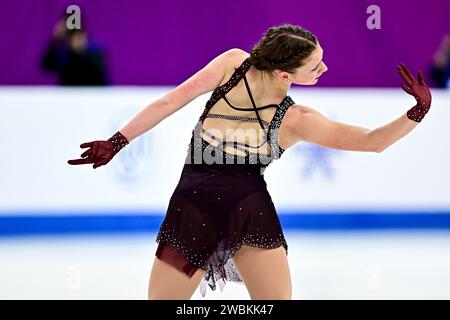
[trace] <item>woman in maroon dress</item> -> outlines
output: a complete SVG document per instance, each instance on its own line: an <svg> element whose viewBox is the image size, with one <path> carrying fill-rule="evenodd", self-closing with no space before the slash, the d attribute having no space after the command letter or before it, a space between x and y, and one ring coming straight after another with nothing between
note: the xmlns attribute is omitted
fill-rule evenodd
<svg viewBox="0 0 450 320"><path fill-rule="evenodd" d="M166 214L157 236L158 246L150 277L148 299L189 299L203 278L201 294L205 295L206 283L214 290L217 282L222 288L226 281L244 282L252 299L291 299L292 293L290 274L287 258L287 245L276 210L266 186L264 171L274 159L278 159L287 148L300 141L305 141L336 149L371 152L380 152L415 128L430 108L431 94L420 72L416 81L404 64L396 68L404 81L403 90L416 98L417 104L396 120L374 130L330 120L311 108L295 103L287 93L292 83L313 86L328 68L323 61L323 50L313 34L301 27L286 24L269 29L259 43L254 46L250 54L240 49L231 49L221 54L190 78L160 99L152 103L109 139L82 143L81 148L89 147L78 160L69 160L69 164L83 164L94 163L94 169L109 162L128 143L200 95L213 90L212 94L193 131L181 176L169 202Z"/></svg>

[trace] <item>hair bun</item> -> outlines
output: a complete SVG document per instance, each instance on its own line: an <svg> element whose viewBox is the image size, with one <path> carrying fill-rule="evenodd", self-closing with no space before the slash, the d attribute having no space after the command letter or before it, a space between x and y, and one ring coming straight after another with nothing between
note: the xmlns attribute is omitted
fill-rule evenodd
<svg viewBox="0 0 450 320"><path fill-rule="evenodd" d="M257 69L261 70L265 70L269 68L269 64L271 64L262 56L260 48L256 48L251 52L250 59L251 62Z"/></svg>

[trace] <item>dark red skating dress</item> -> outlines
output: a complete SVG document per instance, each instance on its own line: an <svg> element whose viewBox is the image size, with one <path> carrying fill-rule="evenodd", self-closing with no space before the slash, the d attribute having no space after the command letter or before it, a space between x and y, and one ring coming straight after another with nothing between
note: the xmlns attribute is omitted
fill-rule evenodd
<svg viewBox="0 0 450 320"><path fill-rule="evenodd" d="M159 243L156 256L191 276L199 267L205 271L202 285L206 283L215 291L217 282L223 287L226 281L243 282L231 258L243 244L263 248L276 248L282 245L287 252L287 245L276 210L266 186L264 171L273 160L279 158L284 151L278 144L278 130L286 111L295 102L287 95L281 103L256 107L245 74L251 66L250 59L246 58L227 82L214 90L192 134L185 163L178 183L171 197L164 220L161 225L156 241ZM225 94L235 87L243 77L252 107L236 107L229 102Z"/></svg>

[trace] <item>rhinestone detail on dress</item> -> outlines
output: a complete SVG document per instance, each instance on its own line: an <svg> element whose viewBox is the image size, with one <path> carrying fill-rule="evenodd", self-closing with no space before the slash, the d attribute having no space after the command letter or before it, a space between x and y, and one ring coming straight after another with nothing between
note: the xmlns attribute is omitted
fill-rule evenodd
<svg viewBox="0 0 450 320"><path fill-rule="evenodd" d="M288 94L279 105L274 105L277 109L272 119L269 123L261 119L217 114L208 112L215 104L219 100L238 83L248 70L251 64L248 57L235 71L229 80L224 84L216 88L207 102L204 110L192 132L192 136L188 148L189 153L186 161L192 161L189 163L204 163L202 159L204 155L214 158L219 163L259 164L265 169L273 160L281 157L285 150L279 146L278 139L278 131L285 113L290 106L295 103ZM265 139L269 145L270 154L266 155L249 151L233 141L226 141L214 136L205 130L202 125L205 118L218 118L251 122L260 121L268 126ZM232 146L239 151L244 152L245 156L236 154L232 154L224 150L225 145ZM212 145L201 136L202 133L219 142L218 146ZM246 107L244 110L255 110ZM213 160L209 159L208 164ZM254 109L259 109L256 105Z"/></svg>

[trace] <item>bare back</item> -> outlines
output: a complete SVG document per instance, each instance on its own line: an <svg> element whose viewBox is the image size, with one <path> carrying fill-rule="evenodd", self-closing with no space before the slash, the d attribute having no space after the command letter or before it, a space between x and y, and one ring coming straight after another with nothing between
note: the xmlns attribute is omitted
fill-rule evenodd
<svg viewBox="0 0 450 320"><path fill-rule="evenodd" d="M262 87L256 78L255 68L249 62L249 54L244 52L229 67L219 86L213 92L211 106L207 107L204 114L202 138L209 143L216 146L223 142L223 148L226 153L244 157L246 151L259 155L270 156L273 150L267 140L267 133L277 131L276 142L282 152L288 147L295 143L290 136L287 124L290 120L282 121L284 115L288 116L289 106L294 104L290 96L280 97L271 96L267 89ZM237 142L234 144L224 143L223 140ZM220 97L213 99L215 95Z"/></svg>

